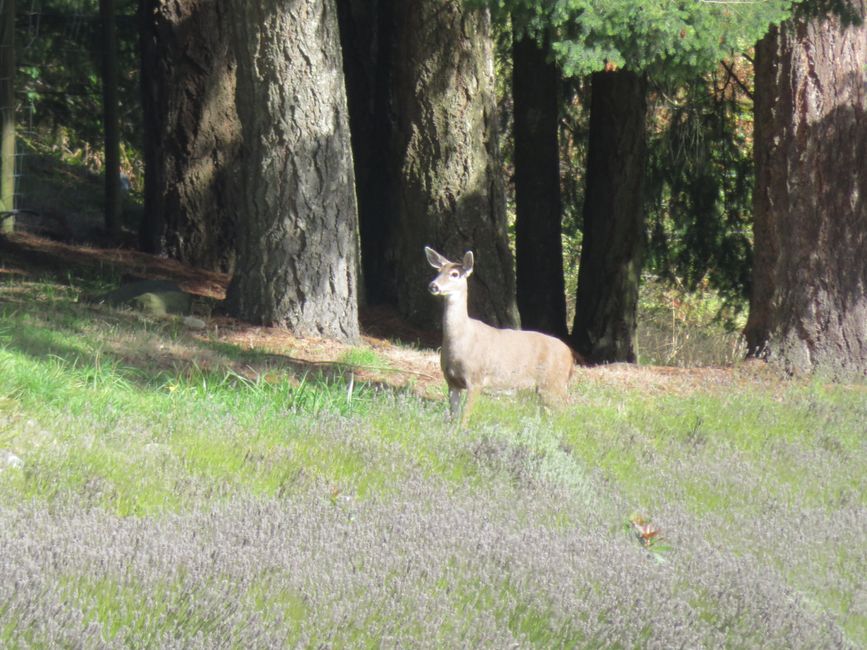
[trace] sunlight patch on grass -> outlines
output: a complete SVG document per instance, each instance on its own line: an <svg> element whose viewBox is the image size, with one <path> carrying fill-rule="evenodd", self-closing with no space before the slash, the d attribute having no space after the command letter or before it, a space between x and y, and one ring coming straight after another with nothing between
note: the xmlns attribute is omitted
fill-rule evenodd
<svg viewBox="0 0 867 650"><path fill-rule="evenodd" d="M338 357L337 362L348 366L360 368L381 369L390 367L390 363L374 350L368 347L354 347L345 351Z"/></svg>

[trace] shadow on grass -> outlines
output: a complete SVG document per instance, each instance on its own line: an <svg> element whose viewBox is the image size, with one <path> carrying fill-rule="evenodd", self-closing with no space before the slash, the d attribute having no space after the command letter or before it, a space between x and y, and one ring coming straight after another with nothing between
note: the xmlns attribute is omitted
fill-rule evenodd
<svg viewBox="0 0 867 650"><path fill-rule="evenodd" d="M0 283L5 277L12 281L29 280L41 280L58 285L58 289L73 286L82 290L82 297L102 293L120 284L123 278L131 276L141 279L166 280L176 283L182 290L195 296L217 302L223 299L229 279L229 274L194 268L177 261L129 249L95 247L53 240L27 233L16 233L12 235L0 235ZM363 332L369 336L391 340L416 347L437 348L441 341L441 333L434 329L417 327L406 321L394 307L383 305L367 305L361 307L359 315Z"/></svg>
<svg viewBox="0 0 867 650"><path fill-rule="evenodd" d="M302 359L287 354L244 348L234 343L206 338L189 332L177 319L155 320L147 318L139 312L74 301L74 292L61 288L52 296L36 295L41 289L20 285L0 285L0 347L40 362L55 360L70 368L92 368L111 373L144 389L158 390L169 384L206 379L210 385L231 382L254 385L262 383L333 391L335 383L397 394L405 393L408 386L373 377L363 369L348 363Z"/></svg>
<svg viewBox="0 0 867 650"><path fill-rule="evenodd" d="M108 284L116 284L125 274L142 278L168 280L177 283L185 292L214 299L222 299L229 279L227 274L189 267L177 261L128 249L116 248L104 248L73 244L48 239L25 233L0 236L0 268L7 268L19 277L36 278L54 278L61 286L75 280L87 289L102 291Z"/></svg>

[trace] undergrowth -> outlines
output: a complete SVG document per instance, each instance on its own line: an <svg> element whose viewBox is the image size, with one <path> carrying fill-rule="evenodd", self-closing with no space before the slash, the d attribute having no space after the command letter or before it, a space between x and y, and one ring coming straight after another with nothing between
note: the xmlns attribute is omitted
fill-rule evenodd
<svg viewBox="0 0 867 650"><path fill-rule="evenodd" d="M746 349L741 333L746 323L746 306L733 304L705 285L701 285L693 292L678 284L667 284L652 276L646 274L641 286L636 348L640 363L684 367L707 366L729 366L737 363L745 357Z"/></svg>

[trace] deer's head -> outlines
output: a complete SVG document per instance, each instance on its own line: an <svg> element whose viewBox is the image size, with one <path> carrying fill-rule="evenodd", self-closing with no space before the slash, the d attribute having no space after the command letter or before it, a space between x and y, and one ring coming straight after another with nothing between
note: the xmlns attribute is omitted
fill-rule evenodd
<svg viewBox="0 0 867 650"><path fill-rule="evenodd" d="M467 292L467 278L472 274L474 261L472 252L466 252L461 263L453 263L429 247L425 247L425 254L430 265L438 271L438 275L429 285L429 291L435 296L446 296Z"/></svg>

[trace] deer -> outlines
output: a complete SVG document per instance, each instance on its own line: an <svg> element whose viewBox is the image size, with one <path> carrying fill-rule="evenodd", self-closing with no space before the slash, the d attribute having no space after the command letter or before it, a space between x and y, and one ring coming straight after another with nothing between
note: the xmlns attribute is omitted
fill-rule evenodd
<svg viewBox="0 0 867 650"><path fill-rule="evenodd" d="M424 249L429 264L439 272L428 287L430 293L445 300L442 325L443 337L439 362L449 390L449 418L456 421L460 414L460 427L465 428L475 399L481 390L516 390L535 389L544 407L553 407L564 403L567 393L567 384L572 374L574 363L579 360L570 347L557 338L539 332L496 328L469 317L467 308L468 280L473 271L474 257L471 251L466 252L460 263L452 262L428 246ZM466 396L462 407L462 391L466 391Z"/></svg>

